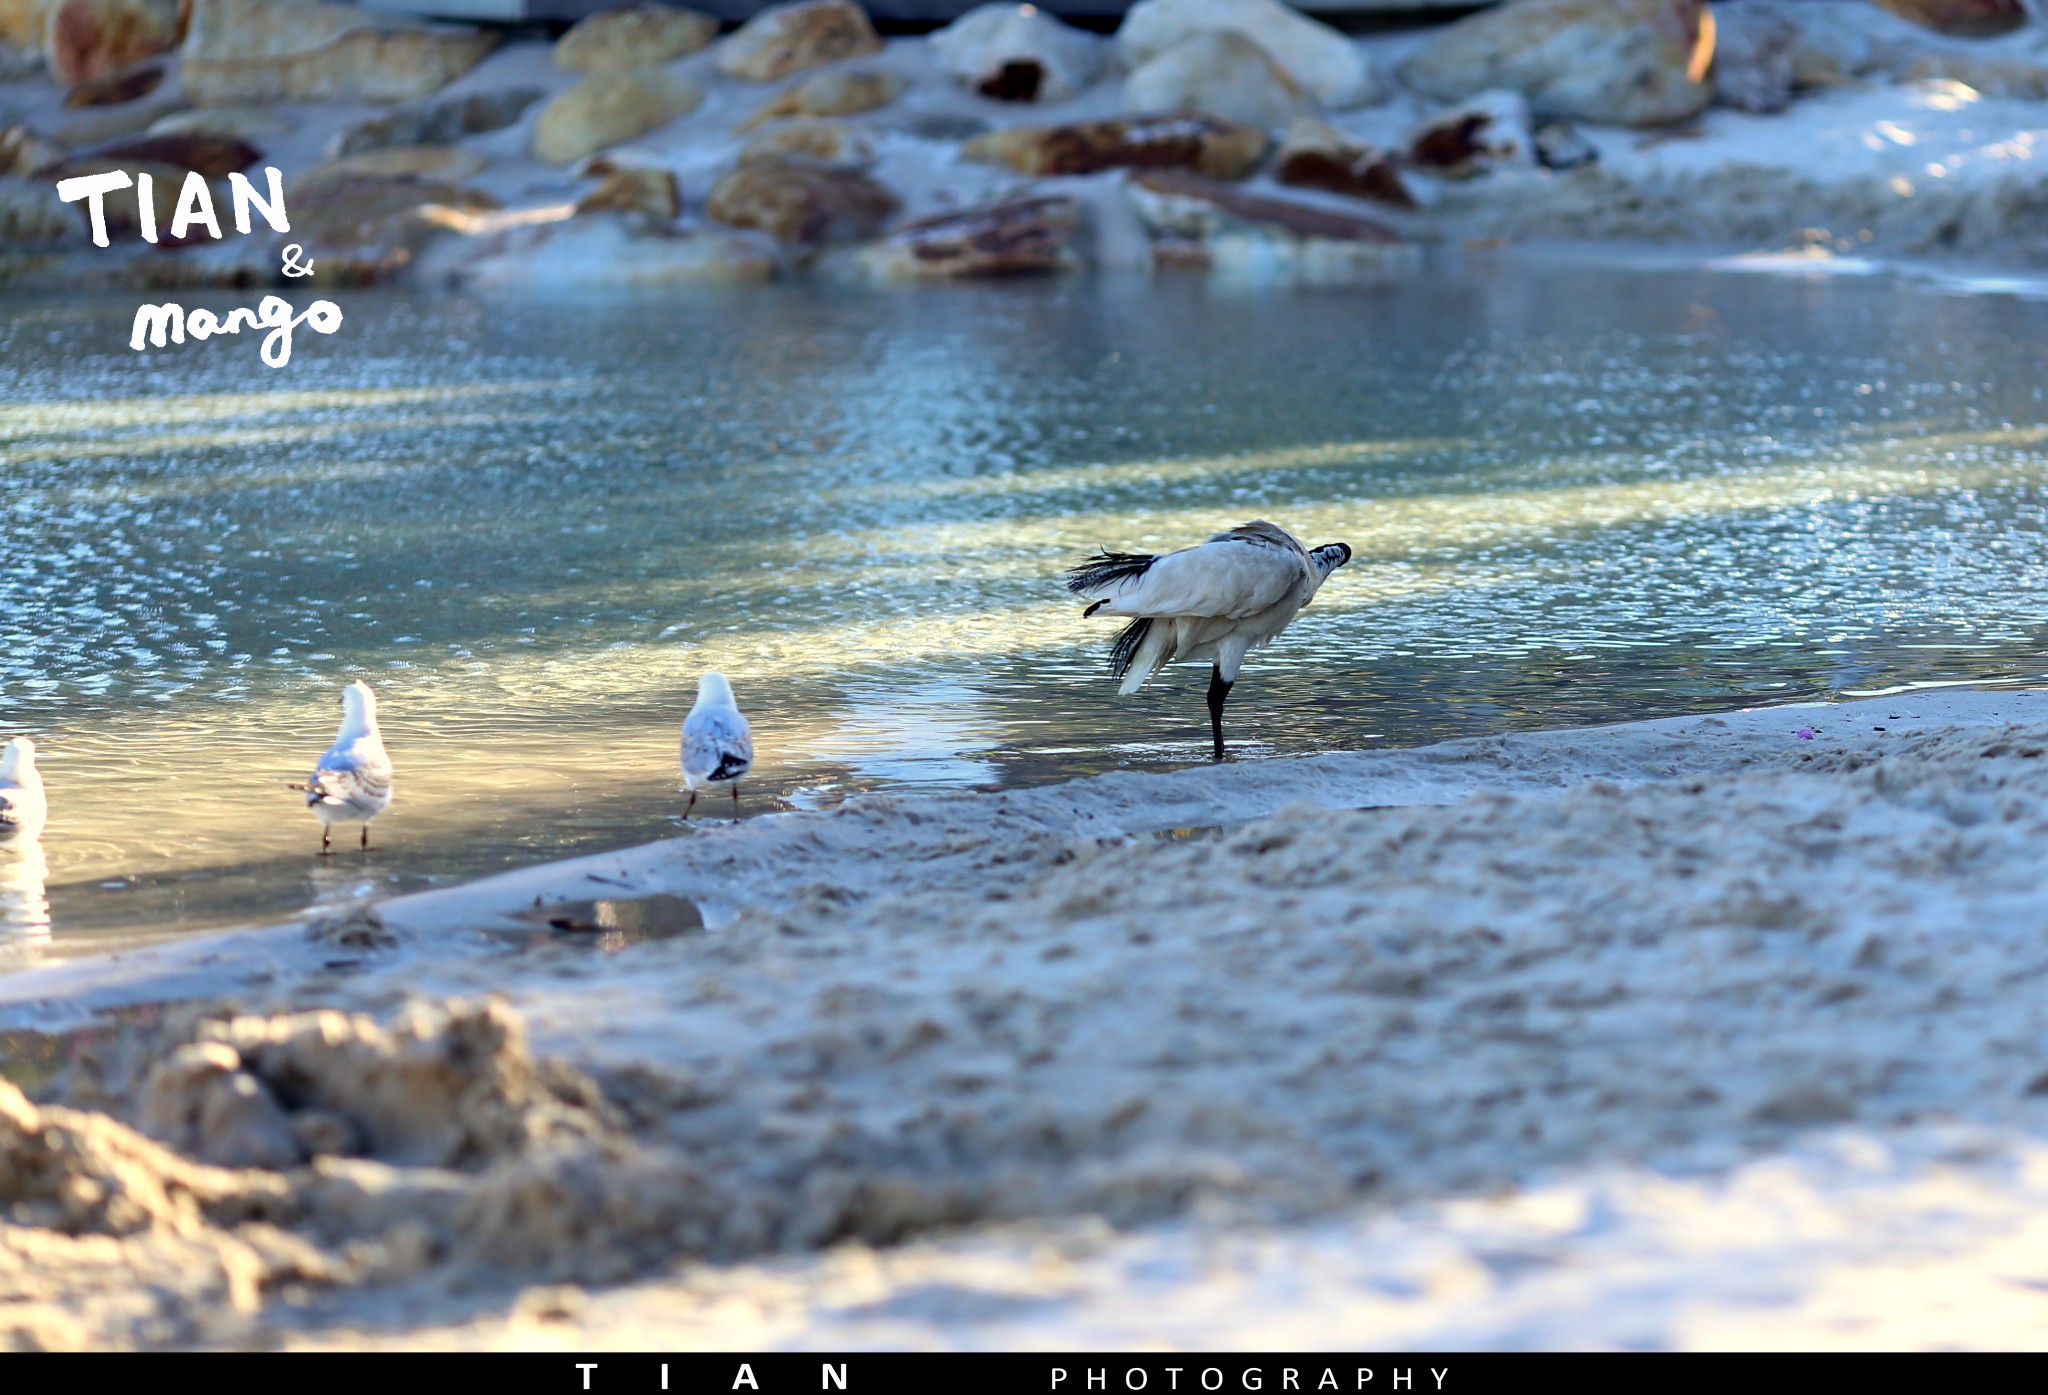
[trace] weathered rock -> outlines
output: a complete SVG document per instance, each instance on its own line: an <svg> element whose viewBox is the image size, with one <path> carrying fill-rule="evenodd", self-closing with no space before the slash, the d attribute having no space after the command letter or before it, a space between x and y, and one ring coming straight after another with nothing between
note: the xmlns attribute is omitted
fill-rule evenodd
<svg viewBox="0 0 2048 1395"><path fill-rule="evenodd" d="M705 208L707 216L733 227L759 229L783 242L808 247L862 241L874 236L902 205L892 192L861 172L786 162L765 162L743 165L723 177L712 187Z"/></svg>
<svg viewBox="0 0 2048 1395"><path fill-rule="evenodd" d="M1452 178L1469 178L1498 168L1533 165L1534 144L1527 104L1512 90L1480 93L1472 100L1425 120L1409 136L1408 159L1414 166Z"/></svg>
<svg viewBox="0 0 2048 1395"><path fill-rule="evenodd" d="M174 112L158 119L147 128L146 133L151 136L197 133L228 136L247 141L291 134L298 129L298 123L282 114L263 107L207 107Z"/></svg>
<svg viewBox="0 0 2048 1395"><path fill-rule="evenodd" d="M1234 31L1199 32L1149 59L1128 77L1124 90L1125 109L1144 112L1186 111L1203 113L1266 128L1284 127L1310 105L1302 88L1258 44Z"/></svg>
<svg viewBox="0 0 2048 1395"><path fill-rule="evenodd" d="M1062 23L1033 4L989 3L972 9L930 37L930 46L942 70L963 86L997 100L1019 102L1061 102L1072 98L1096 79L1103 67L1103 42L1095 36Z"/></svg>
<svg viewBox="0 0 2048 1395"><path fill-rule="evenodd" d="M875 109L894 101L907 87L907 80L899 74L885 69L858 68L814 76L781 92L735 129L747 131L767 122L784 117L828 117L854 115Z"/></svg>
<svg viewBox="0 0 2048 1395"><path fill-rule="evenodd" d="M123 157L96 155L68 159L38 171L36 178L50 184L63 179L121 170L138 177L134 185L105 195L103 202L105 222L110 241L117 242L138 237L142 226L139 208L141 173L151 175L151 201L160 242L172 244L170 228L188 172L184 167ZM191 230L198 239L205 239L207 234L202 230ZM222 205L217 188L214 192L216 210Z"/></svg>
<svg viewBox="0 0 2048 1395"><path fill-rule="evenodd" d="M1377 281L1408 271L1419 262L1419 250L1392 229L1371 220L1299 202L1251 195L1231 185L1177 170L1134 174L1128 186L1134 208L1154 242L1154 262L1160 267L1195 267L1236 276L1315 282Z"/></svg>
<svg viewBox="0 0 2048 1395"><path fill-rule="evenodd" d="M102 106L119 105L139 100L157 89L165 75L165 68L159 63L144 62L105 76L81 81L66 94L64 105L68 110Z"/></svg>
<svg viewBox="0 0 2048 1395"><path fill-rule="evenodd" d="M191 0L191 18L181 54L181 82L186 95L201 106L279 102L396 102L418 99L439 89L468 70L496 45L496 35L465 27L420 25L381 12L312 0Z"/></svg>
<svg viewBox="0 0 2048 1395"><path fill-rule="evenodd" d="M31 175L66 158L68 153L65 147L42 137L24 123L0 126L0 176L21 177Z"/></svg>
<svg viewBox="0 0 2048 1395"><path fill-rule="evenodd" d="M1599 151L1586 136L1568 122L1554 119L1538 125L1532 136L1533 151L1538 164L1547 169L1563 171L1598 163Z"/></svg>
<svg viewBox="0 0 2048 1395"><path fill-rule="evenodd" d="M300 183L291 192L291 238L321 257L318 270L323 282L368 283L387 279L404 271L431 242L445 233L468 231L475 220L500 208L498 201L481 192L442 181L422 179L385 179L345 175Z"/></svg>
<svg viewBox="0 0 2048 1395"><path fill-rule="evenodd" d="M1475 14L1438 33L1399 67L1402 78L1413 88L1444 101L1462 101L1492 88L1520 91L1537 113L1612 124L1645 125L1676 121L1697 113L1712 97L1706 71L1714 49L1714 23L1700 0L1511 0L1507 5Z"/></svg>
<svg viewBox="0 0 2048 1395"><path fill-rule="evenodd" d="M57 141L73 148L82 148L139 135L165 116L184 109L185 104L175 100L160 100L94 111L65 122L52 132Z"/></svg>
<svg viewBox="0 0 2048 1395"><path fill-rule="evenodd" d="M1217 179L1239 179L1252 172L1267 151L1268 137L1262 129L1199 114L1132 117L1045 127L1016 127L994 131L965 143L961 153L965 158L1006 165L1033 176L1084 174L1115 168L1186 168Z"/></svg>
<svg viewBox="0 0 2048 1395"><path fill-rule="evenodd" d="M2023 27L2028 22L2028 10L2022 0L1873 0L1882 8L1912 22L1941 33L1966 37L1988 37L2008 33Z"/></svg>
<svg viewBox="0 0 2048 1395"><path fill-rule="evenodd" d="M46 13L42 37L45 60L53 77L61 83L71 85L106 78L145 59L172 49L178 43L179 0L55 0Z"/></svg>
<svg viewBox="0 0 2048 1395"><path fill-rule="evenodd" d="M1319 119L1303 118L1290 126L1274 160L1274 176L1279 183L1299 187L1315 188L1411 210L1418 206L1387 151L1347 136Z"/></svg>
<svg viewBox="0 0 2048 1395"><path fill-rule="evenodd" d="M1331 107L1348 107L1385 99L1385 87L1353 44L1341 33L1276 0L1141 0L1128 11L1117 32L1116 41L1128 67L1136 68L1192 36L1200 33L1233 32L1258 44L1306 90Z"/></svg>
<svg viewBox="0 0 2048 1395"><path fill-rule="evenodd" d="M387 114L348 127L331 139L324 153L328 159L389 147L453 144L468 136L499 130L515 123L527 109L546 94L541 87L519 86L438 99L397 109Z"/></svg>
<svg viewBox="0 0 2048 1395"><path fill-rule="evenodd" d="M655 3L637 3L589 15L572 26L553 47L552 58L556 67L583 72L619 71L667 62L700 50L716 36L719 26L717 19L701 12Z"/></svg>
<svg viewBox="0 0 2048 1395"><path fill-rule="evenodd" d="M759 132L747 142L740 156L740 163L793 162L843 169L864 169L872 166L878 157L874 144L865 134L839 121L804 120L777 124Z"/></svg>
<svg viewBox="0 0 2048 1395"><path fill-rule="evenodd" d="M488 156L461 146L386 147L330 161L298 177L304 180L350 177L385 178L420 178L460 181L481 172L488 164Z"/></svg>
<svg viewBox="0 0 2048 1395"><path fill-rule="evenodd" d="M1925 42L1911 25L1862 0L1733 0L1714 7L1715 45L1711 74L1718 103L1742 110L1770 112L1784 109L1799 92L1843 85L1875 74L1894 74L1925 49Z"/></svg>
<svg viewBox="0 0 2048 1395"><path fill-rule="evenodd" d="M53 0L0 0L0 41L40 54L48 14L53 5Z"/></svg>
<svg viewBox="0 0 2048 1395"><path fill-rule="evenodd" d="M560 166L660 127L697 107L703 99L703 89L692 81L656 66L623 72L594 74L559 94L542 109L533 129L531 150L537 159Z"/></svg>
<svg viewBox="0 0 2048 1395"><path fill-rule="evenodd" d="M859 251L853 262L860 274L876 280L926 280L989 278L1048 274L1078 269L1082 263L1074 245L1082 225L1078 201L1062 196L1008 200L915 221Z"/></svg>
<svg viewBox="0 0 2048 1395"><path fill-rule="evenodd" d="M681 234L650 227L638 218L598 213L544 226L519 229L499 236L485 252L454 269L455 278L467 285L612 286L652 286L698 283L752 283L770 280L779 272L776 246L770 238L751 232L701 232Z"/></svg>
<svg viewBox="0 0 2048 1395"><path fill-rule="evenodd" d="M75 205L63 205L56 200L48 182L15 177L0 177L0 249L41 248L84 242L86 231Z"/></svg>
<svg viewBox="0 0 2048 1395"><path fill-rule="evenodd" d="M1997 58L1964 53L1929 54L1908 64L1900 74L1903 81L1949 80L1963 83L1986 96L2035 100L2048 99L2048 66L2019 59Z"/></svg>
<svg viewBox="0 0 2048 1395"><path fill-rule="evenodd" d="M90 152L99 159L168 165L182 170L196 171L210 181L224 179L228 174L247 170L261 158L261 151L237 138L207 133L188 133L143 138L127 141Z"/></svg>
<svg viewBox="0 0 2048 1395"><path fill-rule="evenodd" d="M641 214L663 223L671 222L681 214L682 198L679 182L672 171L646 167L612 167L605 171L598 186L577 200L575 210L578 215L599 212Z"/></svg>
<svg viewBox="0 0 2048 1395"><path fill-rule="evenodd" d="M800 3L772 6L754 15L718 47L715 66L727 76L760 81L773 80L823 64L879 52L882 46L864 10L847 0L804 0Z"/></svg>

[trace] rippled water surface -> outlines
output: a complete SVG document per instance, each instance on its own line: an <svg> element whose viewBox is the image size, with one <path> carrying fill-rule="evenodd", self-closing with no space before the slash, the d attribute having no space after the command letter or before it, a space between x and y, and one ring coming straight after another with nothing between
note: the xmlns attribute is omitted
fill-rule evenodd
<svg viewBox="0 0 2048 1395"><path fill-rule="evenodd" d="M703 668L723 668L754 716L760 754L749 809L825 804L856 788L1007 785L1203 757L1205 671L1189 666L1122 700L1102 671L1112 626L1082 622L1057 573L1092 548L1168 549L1256 515L1358 553L1282 640L1250 661L1230 713L1247 758L1594 722L1941 681L2032 678L2048 668L2043 361L2048 305L1892 284L1507 263L1376 290L1232 294L1191 283L1094 281L882 294L779 288L656 297L503 300L339 294L348 320L331 341L302 336L283 371L232 339L138 355L125 348L134 299L0 302L0 732L37 738L56 811L37 855L0 854L0 919L15 922L13 962L159 931L274 918L317 900L418 886L676 831L675 729ZM317 828L287 789L333 736L338 685L359 674L379 688L400 791L368 854L316 860Z"/></svg>

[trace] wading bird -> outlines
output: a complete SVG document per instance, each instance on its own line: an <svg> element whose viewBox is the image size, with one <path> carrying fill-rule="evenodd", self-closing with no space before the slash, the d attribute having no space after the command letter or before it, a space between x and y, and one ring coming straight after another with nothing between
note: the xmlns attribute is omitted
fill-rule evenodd
<svg viewBox="0 0 2048 1395"><path fill-rule="evenodd" d="M1119 692L1131 694L1169 662L1209 660L1213 665L1208 701L1217 761L1225 756L1221 713L1247 652L1276 638L1311 599L1329 574L1352 559L1351 547L1337 542L1309 549L1273 523L1256 520L1215 535L1201 544L1159 556L1102 551L1067 572L1068 589L1092 602L1083 614L1133 617L1111 648L1111 673L1122 680Z"/></svg>
<svg viewBox="0 0 2048 1395"><path fill-rule="evenodd" d="M47 800L41 776L35 765L35 745L28 737L16 737L0 748L0 839L34 839L47 817Z"/></svg>
<svg viewBox="0 0 2048 1395"><path fill-rule="evenodd" d="M346 684L342 694L344 716L336 740L319 761L307 782L289 787L305 793L307 805L322 824L322 856L330 852L331 826L336 823L361 822L360 848L367 849L368 823L389 806L393 798L392 765L385 749L378 724L376 698L367 684L359 680Z"/></svg>
<svg viewBox="0 0 2048 1395"><path fill-rule="evenodd" d="M729 782L736 819L739 811L738 783L750 770L753 752L748 719L738 710L731 687L722 673L708 672L700 678L697 700L681 726L681 769L691 794L683 816L686 820L697 799L699 787Z"/></svg>

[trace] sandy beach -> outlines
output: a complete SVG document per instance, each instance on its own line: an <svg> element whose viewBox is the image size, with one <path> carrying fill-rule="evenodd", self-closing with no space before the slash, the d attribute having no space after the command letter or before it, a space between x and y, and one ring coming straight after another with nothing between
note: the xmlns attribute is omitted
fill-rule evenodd
<svg viewBox="0 0 2048 1395"><path fill-rule="evenodd" d="M0 1024L17 1048L92 1020L84 1035L45 1043L26 1095L0 1092L0 1165L29 1197L0 1230L0 1327L16 1345L917 1346L1430 1346L2027 1345L2048 1321L2037 1214L2048 1158L2035 1138L2048 1092L2039 844L2048 810L2048 704L2034 691L1939 689L1844 702L1090 780L1017 792L858 797L841 808L693 827L685 837L267 930L60 964L0 978ZM706 929L633 931L648 896L699 906Z"/></svg>

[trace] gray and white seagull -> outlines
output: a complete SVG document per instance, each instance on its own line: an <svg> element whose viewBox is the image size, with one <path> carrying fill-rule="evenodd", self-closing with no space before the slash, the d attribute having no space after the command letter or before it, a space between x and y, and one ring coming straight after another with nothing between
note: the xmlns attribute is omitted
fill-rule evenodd
<svg viewBox="0 0 2048 1395"><path fill-rule="evenodd" d="M344 714L335 742L320 758L307 782L289 787L305 793L307 805L322 825L322 856L330 852L331 826L338 822L362 822L360 846L367 850L368 824L388 807L393 797L393 768L381 738L375 696L367 684L359 680L346 684L342 694Z"/></svg>
<svg viewBox="0 0 2048 1395"><path fill-rule="evenodd" d="M1312 599L1327 576L1352 559L1352 548L1341 542L1306 548L1284 529L1260 519L1214 535L1201 544L1162 555L1101 552L1067 571L1067 588L1091 602L1083 616L1102 614L1131 620L1112 646L1111 673L1122 680L1119 693L1133 693L1169 662L1208 660L1213 666L1208 698L1216 760L1225 758L1221 712L1247 652L1276 638Z"/></svg>
<svg viewBox="0 0 2048 1395"><path fill-rule="evenodd" d="M748 719L739 711L728 680L718 671L701 675L696 702L682 724L680 757L681 767L690 795L684 814L686 821L698 797L699 787L721 783L730 784L735 818L739 809L738 783L750 770L753 750Z"/></svg>

